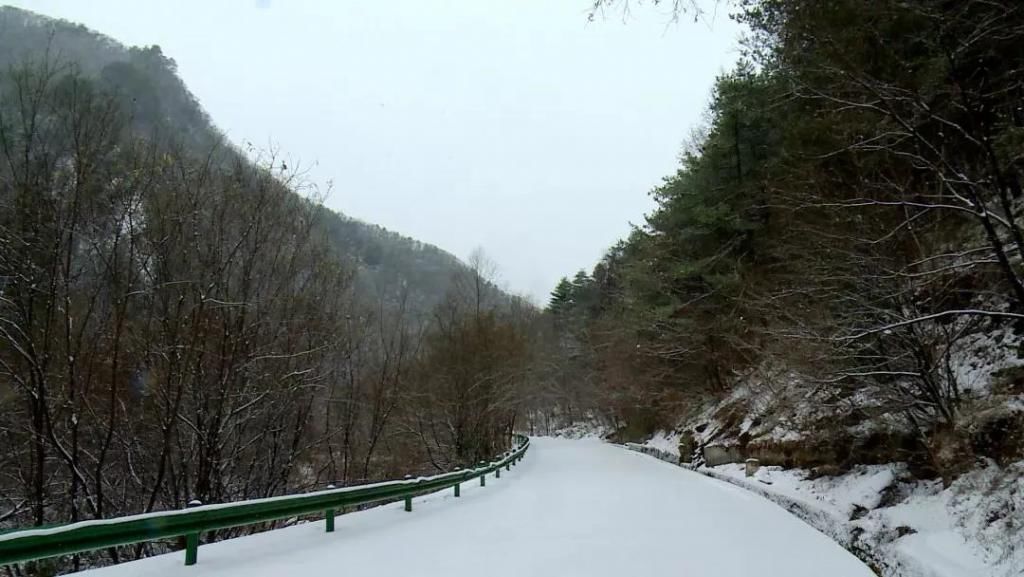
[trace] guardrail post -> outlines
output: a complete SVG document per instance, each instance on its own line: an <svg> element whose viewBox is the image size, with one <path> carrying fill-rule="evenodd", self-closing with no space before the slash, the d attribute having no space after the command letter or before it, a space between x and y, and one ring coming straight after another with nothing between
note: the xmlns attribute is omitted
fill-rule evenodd
<svg viewBox="0 0 1024 577"><path fill-rule="evenodd" d="M325 510L325 524L326 532L334 532L335 528L335 511L332 507ZM332 483L326 486L328 490L337 488Z"/></svg>
<svg viewBox="0 0 1024 577"><path fill-rule="evenodd" d="M486 471L484 471L484 472L480 477L480 486L485 488L486 484ZM485 466L485 462L481 460L480 464L482 467Z"/></svg>
<svg viewBox="0 0 1024 577"><path fill-rule="evenodd" d="M404 509L407 513L412 511L412 496L406 496L404 503ZM410 475L406 475L405 478L407 481L413 477Z"/></svg>
<svg viewBox="0 0 1024 577"><path fill-rule="evenodd" d="M197 557L199 542L199 533L191 533L186 535L186 548L185 565L189 566L197 564ZM194 499L187 504L186 508L194 508L202 505L202 502L197 499Z"/></svg>
<svg viewBox="0 0 1024 577"><path fill-rule="evenodd" d="M458 498L459 496L460 498L460 490L461 480L460 482L456 482L454 486L454 497ZM460 469L457 469L457 473L462 471L461 467Z"/></svg>

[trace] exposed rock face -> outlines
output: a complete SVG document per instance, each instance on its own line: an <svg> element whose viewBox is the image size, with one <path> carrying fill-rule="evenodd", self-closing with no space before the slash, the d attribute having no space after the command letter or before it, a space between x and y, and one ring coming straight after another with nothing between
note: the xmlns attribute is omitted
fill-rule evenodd
<svg viewBox="0 0 1024 577"><path fill-rule="evenodd" d="M711 467L723 464L742 462L744 458L739 448L735 446L717 445L708 445L703 448L704 459L707 466Z"/></svg>

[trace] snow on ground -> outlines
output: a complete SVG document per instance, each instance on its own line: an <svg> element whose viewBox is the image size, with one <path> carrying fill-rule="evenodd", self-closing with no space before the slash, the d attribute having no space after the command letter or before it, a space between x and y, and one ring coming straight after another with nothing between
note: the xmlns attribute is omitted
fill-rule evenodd
<svg viewBox="0 0 1024 577"><path fill-rule="evenodd" d="M967 474L945 490L939 481L913 481L907 477L902 464L860 466L841 476L808 479L806 471L763 466L755 479L746 478L742 464L730 464L710 468L711 472L759 492L779 496L785 504L795 504L830 517L818 523L842 543L866 551L882 565L883 574L919 577L1016 577L1024 575L1024 545L1018 542L1024 535L1014 514L1024 505L1024 462L1004 470L994 465Z"/></svg>
<svg viewBox="0 0 1024 577"><path fill-rule="evenodd" d="M608 435L611 431L611 427L600 423L596 419L585 421L579 421L573 424L556 429L549 432L550 436L571 439L583 439L587 438L602 439Z"/></svg>
<svg viewBox="0 0 1024 577"><path fill-rule="evenodd" d="M555 576L620 577L632 575L706 577L871 577L873 573L839 545L767 500L731 485L592 439L579 440L535 438L524 461L499 479L489 478L486 488L467 483L457 501L450 490L415 499L413 513L404 512L400 503L340 516L333 534L324 533L323 523L312 523L199 547L199 565L185 568L181 552L86 572L89 577L256 577L333 574L397 576Z"/></svg>
<svg viewBox="0 0 1024 577"><path fill-rule="evenodd" d="M662 431L658 431L644 444L651 447L678 457L679 455L679 443L680 435L677 433L666 433Z"/></svg>
<svg viewBox="0 0 1024 577"><path fill-rule="evenodd" d="M903 466L881 465L859 466L848 474L834 477L823 477L813 480L806 480L806 471L795 469L783 469L779 467L761 467L759 471L760 482L769 481L771 490L828 510L845 519L850 519L858 508L869 510L877 507L885 489L894 483L896 475ZM711 469L738 478L745 478L744 464L725 464Z"/></svg>
<svg viewBox="0 0 1024 577"><path fill-rule="evenodd" d="M951 352L950 364L958 385L964 394L980 397L991 391L992 377L1000 370L1024 365L1024 360L1020 356L1021 338L1011 330L1003 329L987 329L967 336L958 341Z"/></svg>

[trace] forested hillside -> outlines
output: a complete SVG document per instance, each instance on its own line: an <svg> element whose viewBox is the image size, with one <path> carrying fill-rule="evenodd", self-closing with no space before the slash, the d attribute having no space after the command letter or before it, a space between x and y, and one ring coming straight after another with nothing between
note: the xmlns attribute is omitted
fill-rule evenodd
<svg viewBox="0 0 1024 577"><path fill-rule="evenodd" d="M129 47L78 24L54 19L11 7L0 7L0 71L29 62L48 61L59 67L73 67L76 72L96 83L116 99L120 110L129 117L132 131L140 136L170 140L191 154L202 155L215 147L220 148L220 162L230 162L236 155L251 158L280 171L308 196L321 200L319 191L308 190L297 174L269 157L277 151L256 150L244 143L232 143L226 140L178 76L174 60L163 54L159 46ZM436 247L323 208L318 216L327 228L331 243L358 268L358 283L368 299L378 298L391 287L406 284L417 313L425 313L442 300L452 275L465 269L456 257Z"/></svg>
<svg viewBox="0 0 1024 577"><path fill-rule="evenodd" d="M546 310L561 352L560 369L549 376L559 417L572 419L601 414L627 439L681 426L701 444L721 443L747 454L790 465L846 467L865 462L909 461L919 474L952 480L984 458L1006 465L1024 456L1020 345L1024 308L1022 202L1024 12L1015 2L805 2L798 0L751 0L740 3L736 14L751 30L740 65L718 79L703 131L686 143L678 171L652 192L658 207L592 270L561 281Z"/></svg>
<svg viewBox="0 0 1024 577"><path fill-rule="evenodd" d="M0 528L38 526L246 499L463 467L504 450L512 433L602 432L610 440L648 442L688 465L734 465L754 458L794 492L834 504L847 546L881 574L914 575L886 546L934 528L976 545L979 566L1015 575L1024 564L1024 533L1016 513L1024 507L1024 56L1024 8L1011 0L835 0L738 0L716 3L749 28L738 65L717 77L704 122L683 145L677 170L651 192L657 207L590 270L567 271L543 311L496 288L491 264L479 253L464 263L443 250L328 210L321 191L276 155L227 141L177 75L174 61L158 47L128 47L79 25L0 6ZM25 566L28 575L48 575L163 551L181 544L163 543L87 554ZM637 9L624 0L595 0L594 15ZM693 17L700 3L674 1L673 15ZM835 493L867 486L867 506ZM241 529L213 532L211 540L237 535Z"/></svg>
<svg viewBox="0 0 1024 577"><path fill-rule="evenodd" d="M644 442L698 464L719 465L752 459L781 468L783 500L802 499L836 519L840 540L883 575L1017 575L1024 566L1024 538L1014 512L1024 505L1024 281L1021 172L1024 167L1024 7L1015 2L745 0L729 6L749 30L740 64L717 79L707 121L685 145L678 170L651 193L658 207L590 271L581 271L557 284L546 310L550 354L538 427L599 426L617 440ZM599 11L628 9L622 2L596 2ZM693 15L693 5L676 1L674 9ZM941 550L923 543L950 543Z"/></svg>
<svg viewBox="0 0 1024 577"><path fill-rule="evenodd" d="M495 288L482 256L466 265L438 248L336 214L320 204L320 194L271 154L241 149L224 140L158 47L128 48L83 27L10 8L0 8L0 447L0 527L46 525L184 507L187 502L219 503L464 466L504 450L516 420L520 387L528 374L526 336L535 309ZM119 549L28 566L30 574L44 574L148 554L166 545ZM235 529L208 536L215 539L239 533Z"/></svg>

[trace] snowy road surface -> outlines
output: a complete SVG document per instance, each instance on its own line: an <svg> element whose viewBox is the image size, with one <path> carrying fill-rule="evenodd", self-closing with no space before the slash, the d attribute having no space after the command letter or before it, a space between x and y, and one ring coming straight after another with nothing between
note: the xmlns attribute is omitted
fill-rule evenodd
<svg viewBox="0 0 1024 577"><path fill-rule="evenodd" d="M874 573L838 545L769 501L741 489L599 441L535 438L523 462L497 480L490 476L484 489L476 481L465 484L458 500L450 490L414 500L414 511L407 514L399 503L338 517L335 533L325 533L321 521L199 547L199 564L183 567L183 551L84 573L92 577L263 577L339 575L425 577L583 576L588 577L674 576L701 577L872 577Z"/></svg>

